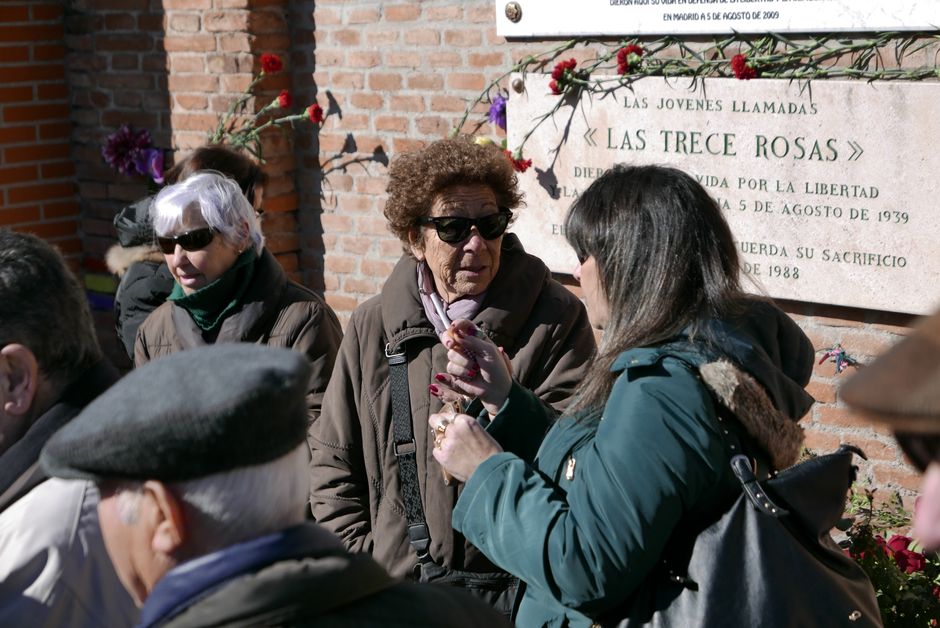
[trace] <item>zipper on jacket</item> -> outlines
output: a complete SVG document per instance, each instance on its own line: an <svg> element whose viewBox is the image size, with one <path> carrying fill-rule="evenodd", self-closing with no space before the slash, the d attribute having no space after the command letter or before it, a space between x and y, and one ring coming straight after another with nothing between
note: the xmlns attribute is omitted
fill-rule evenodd
<svg viewBox="0 0 940 628"><path fill-rule="evenodd" d="M576 464L576 460L573 456L569 458L566 467L565 476L566 480L571 481L573 480L575 471Z"/></svg>

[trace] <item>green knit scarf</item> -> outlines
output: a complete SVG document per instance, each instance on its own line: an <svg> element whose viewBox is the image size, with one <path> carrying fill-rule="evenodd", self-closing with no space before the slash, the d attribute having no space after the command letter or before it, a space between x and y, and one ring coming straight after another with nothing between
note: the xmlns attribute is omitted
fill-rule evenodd
<svg viewBox="0 0 940 628"><path fill-rule="evenodd" d="M168 299L187 311L200 329L209 332L213 331L219 327L229 313L239 306L254 274L257 256L253 247L250 247L236 259L235 263L216 280L186 296L180 284L176 282Z"/></svg>

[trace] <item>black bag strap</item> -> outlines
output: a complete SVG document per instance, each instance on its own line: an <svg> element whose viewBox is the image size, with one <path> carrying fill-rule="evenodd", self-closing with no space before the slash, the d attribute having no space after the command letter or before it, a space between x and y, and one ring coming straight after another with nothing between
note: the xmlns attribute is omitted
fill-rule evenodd
<svg viewBox="0 0 940 628"><path fill-rule="evenodd" d="M719 435L727 447L730 453L730 465L733 472L749 501L763 513L777 518L788 515L789 511L773 502L761 485L757 475L766 463L763 455L756 458L752 458L746 455L737 431L739 424L736 419L729 418L729 411L721 404L716 401L719 427Z"/></svg>
<svg viewBox="0 0 940 628"><path fill-rule="evenodd" d="M392 352L391 345L386 345L386 355L389 365L394 443L394 447L406 516L409 542L416 551L420 563L432 562L429 552L430 539L429 532L423 510L417 471L416 441L414 437L408 380L408 367L406 351L403 346L399 345L399 352Z"/></svg>

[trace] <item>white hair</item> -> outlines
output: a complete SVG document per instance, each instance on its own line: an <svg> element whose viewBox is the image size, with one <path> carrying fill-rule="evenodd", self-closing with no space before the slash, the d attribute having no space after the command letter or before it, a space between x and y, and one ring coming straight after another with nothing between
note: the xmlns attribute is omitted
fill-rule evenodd
<svg viewBox="0 0 940 628"><path fill-rule="evenodd" d="M185 211L191 207L197 207L206 223L221 234L233 246L240 245L244 237L243 225L247 225L248 233L256 252L260 255L264 240L257 214L235 180L215 170L204 170L196 173L181 182L163 188L157 195L151 207L151 217L156 235L163 236L182 226Z"/></svg>
<svg viewBox="0 0 940 628"><path fill-rule="evenodd" d="M207 553L271 533L304 522L309 494L308 473L308 449L305 442L285 455L270 462L254 466L244 467L191 480L166 485L182 503L188 534L201 553ZM122 483L117 502L119 516L126 525L133 525L137 520L142 484Z"/></svg>

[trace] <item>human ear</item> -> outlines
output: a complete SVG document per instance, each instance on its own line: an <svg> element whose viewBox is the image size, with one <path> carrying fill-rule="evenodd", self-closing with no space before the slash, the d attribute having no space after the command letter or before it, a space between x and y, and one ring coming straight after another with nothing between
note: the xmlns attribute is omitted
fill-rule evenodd
<svg viewBox="0 0 940 628"><path fill-rule="evenodd" d="M419 227L414 227L409 230L408 234L410 250L412 254L419 262L424 261L425 257L423 235Z"/></svg>
<svg viewBox="0 0 940 628"><path fill-rule="evenodd" d="M39 366L38 361L32 351L22 344L13 343L4 346L0 351L0 385L2 389L3 411L7 414L15 416L25 416L29 411L36 396L39 385Z"/></svg>
<svg viewBox="0 0 940 628"><path fill-rule="evenodd" d="M155 553L171 557L182 547L186 539L186 528L181 501L162 482L152 481L146 481L143 486L144 493L151 503L153 509L152 514L154 518L151 546Z"/></svg>

